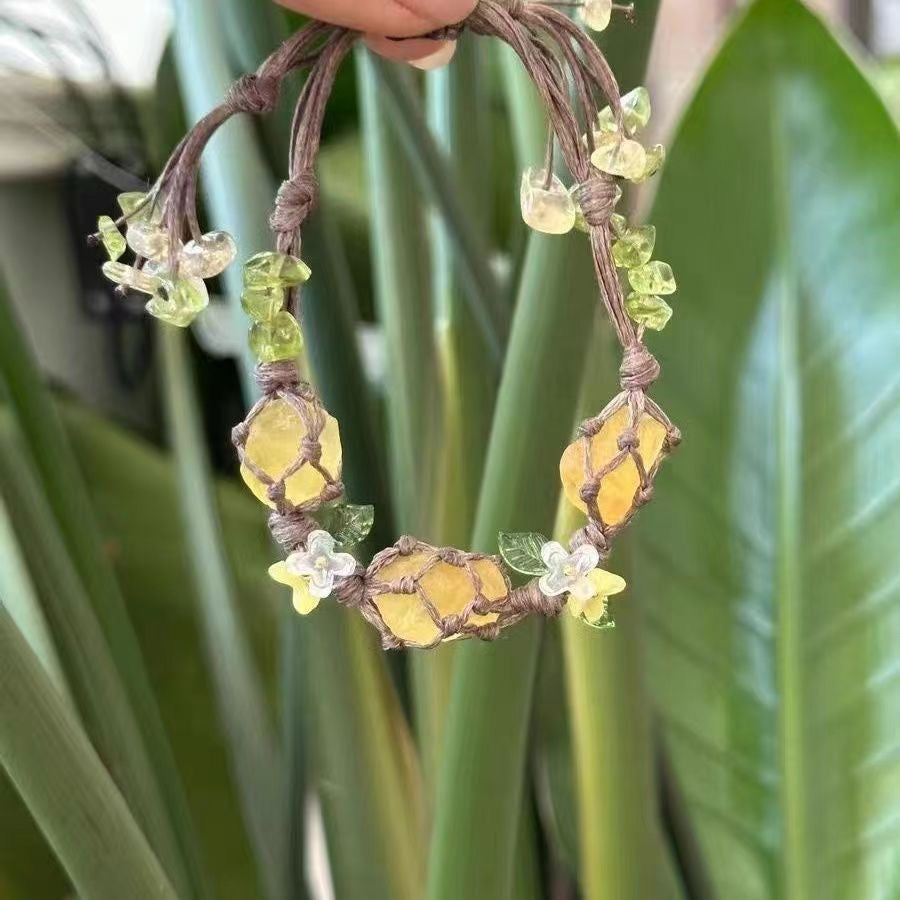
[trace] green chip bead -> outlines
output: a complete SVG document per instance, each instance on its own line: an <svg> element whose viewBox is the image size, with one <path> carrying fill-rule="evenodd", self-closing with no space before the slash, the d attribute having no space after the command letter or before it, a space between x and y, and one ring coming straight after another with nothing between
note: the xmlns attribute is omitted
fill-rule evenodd
<svg viewBox="0 0 900 900"><path fill-rule="evenodd" d="M303 351L303 339L299 324L288 311L281 311L268 322L255 322L250 331L249 341L251 350L260 362L266 363L294 359Z"/></svg>
<svg viewBox="0 0 900 900"><path fill-rule="evenodd" d="M148 200L149 194L144 192L127 192L118 195L117 202L124 215L131 221L147 221L157 224L162 221L162 198L158 197L155 203Z"/></svg>
<svg viewBox="0 0 900 900"><path fill-rule="evenodd" d="M243 309L253 321L263 323L272 320L284 306L285 298L285 290L279 287L251 288L245 287L241 295L241 304Z"/></svg>
<svg viewBox="0 0 900 900"><path fill-rule="evenodd" d="M641 183L645 182L658 173L665 161L666 155L666 150L663 144L657 144L646 152L646 157L647 161L644 171L640 177L633 179L635 183Z"/></svg>
<svg viewBox="0 0 900 900"><path fill-rule="evenodd" d="M312 272L306 263L294 256L270 251L264 251L250 258L244 265L243 274L244 286L248 288L283 288L296 286L308 280Z"/></svg>
<svg viewBox="0 0 900 900"><path fill-rule="evenodd" d="M98 220L98 230L101 241L108 255L110 261L117 261L125 252L127 248L127 244L125 239L120 232L113 219L108 216L101 216Z"/></svg>
<svg viewBox="0 0 900 900"><path fill-rule="evenodd" d="M173 281L164 277L160 277L160 288L145 306L146 311L157 319L178 327L188 327L208 305L209 301L208 291L203 280L195 277L179 277Z"/></svg>
<svg viewBox="0 0 900 900"><path fill-rule="evenodd" d="M651 117L651 106L649 93L645 87L639 86L621 97L625 130L628 135L632 135L646 127ZM618 130L611 108L607 106L597 115L597 132L602 133L614 132Z"/></svg>
<svg viewBox="0 0 900 900"><path fill-rule="evenodd" d="M672 316L673 312L670 306L659 296L640 294L635 292L629 295L625 304L628 315L638 324L656 331L662 331Z"/></svg>
<svg viewBox="0 0 900 900"><path fill-rule="evenodd" d="M158 291L161 285L161 280L153 273L148 273L122 263L113 261L103 263L102 270L105 277L117 284L140 292L153 295Z"/></svg>
<svg viewBox="0 0 900 900"><path fill-rule="evenodd" d="M602 134L596 142L594 151L591 156L591 162L594 167L609 174L631 180L640 177L646 169L646 152L643 146L638 142L625 138L614 132Z"/></svg>
<svg viewBox="0 0 900 900"><path fill-rule="evenodd" d="M614 261L617 267L631 269L644 265L651 259L655 243L656 231L655 226L650 225L637 228L628 228L612 246L612 253Z"/></svg>
<svg viewBox="0 0 900 900"><path fill-rule="evenodd" d="M628 270L628 280L634 291L641 294L668 295L676 292L676 284L673 272L670 266L666 263L658 261L653 261L644 265Z"/></svg>
<svg viewBox="0 0 900 900"><path fill-rule="evenodd" d="M610 218L610 227L615 235L621 238L626 233L627 227L627 220L623 215L615 213Z"/></svg>

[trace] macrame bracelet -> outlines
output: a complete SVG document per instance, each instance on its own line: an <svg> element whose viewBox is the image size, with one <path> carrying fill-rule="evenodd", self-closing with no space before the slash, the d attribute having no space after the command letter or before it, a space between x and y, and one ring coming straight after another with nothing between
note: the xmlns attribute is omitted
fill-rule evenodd
<svg viewBox="0 0 900 900"><path fill-rule="evenodd" d="M360 34L315 22L293 35L253 73L239 78L220 105L203 117L178 146L150 192L120 196L121 218L101 217L97 236L111 257L102 269L121 289L149 293L148 312L172 325L187 326L209 302L204 280L219 274L237 256L233 239L223 232L201 233L196 208L200 156L215 131L236 113L265 114L275 108L285 76L299 69L308 71L293 117L288 178L279 189L271 219L277 250L258 254L245 263L242 305L253 321L249 341L260 362L256 374L262 396L232 433L244 482L270 510L269 528L288 558L269 569L273 579L292 587L297 612L310 613L324 596L356 609L380 632L385 648L430 647L459 636L494 640L502 629L530 615L556 616L566 607L590 625L610 626L607 598L625 588L622 579L599 568L614 537L650 497L658 465L680 440L679 432L646 392L659 375L659 365L644 344L645 328L662 329L672 312L660 295L676 289L670 267L651 259L655 237L653 226L633 228L615 211L622 179L641 182L659 170L665 153L660 145L647 150L632 137L649 120L649 98L642 87L622 97L604 56L582 28L549 3L482 0L465 21L429 36L445 38L466 30L504 40L519 57L547 107L552 130L543 167L523 174L521 197L523 217L532 228L557 235L578 227L588 234L602 301L622 350L621 391L598 415L585 421L561 459L560 472L566 498L587 515L587 524L572 535L568 549L535 534L501 534L500 557L434 547L406 535L363 568L346 551L368 536L374 510L345 502L339 429L311 386L301 380L296 361L301 351L300 286L311 274L301 257L301 227L316 204L315 162L326 104L339 67ZM581 16L589 27L605 28L614 7L610 0L584 0ZM577 186L569 191L552 171L556 143ZM510 570L534 577L527 585L512 588ZM118 261L128 246L138 257L130 267ZM624 298L618 268L633 290Z"/></svg>

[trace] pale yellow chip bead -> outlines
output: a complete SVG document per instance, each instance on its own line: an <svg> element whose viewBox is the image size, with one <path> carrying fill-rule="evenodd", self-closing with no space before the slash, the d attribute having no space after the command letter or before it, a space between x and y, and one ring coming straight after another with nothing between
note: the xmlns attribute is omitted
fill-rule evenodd
<svg viewBox="0 0 900 900"><path fill-rule="evenodd" d="M274 480L278 480L295 463L301 452L301 442L308 432L298 411L284 399L274 399L252 420L245 448L245 456ZM287 478L285 484L285 499L297 506L318 496L325 485L325 480L321 473L310 465L305 463L298 471ZM322 451L320 463L330 474L335 481L340 479L342 465L342 451L337 420L327 414L325 424L319 439ZM253 493L261 502L273 508L275 504L268 497L268 487L243 463L240 468L242 478Z"/></svg>
<svg viewBox="0 0 900 900"><path fill-rule="evenodd" d="M597 501L602 521L609 526L615 526L624 520L633 506L635 496L640 486L640 476L633 458L629 455L602 479ZM598 433L589 439L591 460L594 472L598 472L620 453L617 438L630 426L631 410L625 405L614 413ZM566 497L578 509L588 512L580 493L585 481L585 444L587 439L579 438L565 450L560 462L560 475ZM660 456L666 437L666 427L645 413L639 421L637 431L640 443L638 451L646 470L650 469Z"/></svg>
<svg viewBox="0 0 900 900"><path fill-rule="evenodd" d="M460 614L475 598L475 589L471 577L465 569L439 562L422 574L433 557L429 551L421 551L405 556L400 556L379 571L372 581L383 584L409 576L417 579L422 592L435 607L442 618ZM373 599L386 626L396 637L412 646L425 647L432 645L440 636L440 632L429 614L419 594L387 594L374 595ZM472 562L472 568L482 581L482 593L490 600L501 600L507 596L507 584L497 564L487 558ZM475 626L490 624L497 620L497 614L471 615L468 623Z"/></svg>

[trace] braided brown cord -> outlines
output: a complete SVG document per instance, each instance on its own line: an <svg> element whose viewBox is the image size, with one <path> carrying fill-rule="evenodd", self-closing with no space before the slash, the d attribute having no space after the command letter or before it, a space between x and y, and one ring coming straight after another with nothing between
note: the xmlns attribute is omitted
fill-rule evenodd
<svg viewBox="0 0 900 900"><path fill-rule="evenodd" d="M558 10L538 2L481 0L466 20L424 36L439 39L455 38L466 28L476 34L500 38L512 48L534 82L548 112L552 132L546 165L549 179L555 137L565 164L578 183L577 195L588 230L600 296L623 352L620 374L622 392L596 416L582 422L577 439L583 448L584 479L580 492L589 520L571 539L572 550L589 543L605 558L612 538L651 496L653 479L662 460L681 438L661 409L645 393L659 375L659 364L643 344L643 329L636 329L626 312L622 290L612 256L609 222L619 195L617 180L592 167L593 119L600 107L608 104L620 133L625 132L618 84L604 56L584 31ZM360 35L336 26L313 22L286 41L254 73L238 79L223 102L200 121L176 149L146 202L161 206L170 241L170 259L177 260L177 244L185 234L198 237L196 199L199 158L213 133L236 113L264 114L274 109L283 80L293 70L310 69L293 116L287 179L280 185L270 221L279 252L300 255L302 226L316 205L318 189L314 168L326 105L340 64ZM457 636L494 640L502 629L531 614L557 616L565 606L568 596L544 596L536 581L513 590L498 557L434 547L405 536L392 547L376 555L369 566L337 581L334 594L341 604L357 609L380 633L386 649L411 645L387 625L381 599L389 595L415 597L425 622L434 625L434 639L412 645L430 647ZM322 463L322 435L328 415L311 386L301 381L293 361L258 366L257 379L263 395L232 434L242 465L264 486L274 510L269 517L270 532L287 553L301 549L318 525L313 513L344 495L339 472L330 472ZM266 472L246 451L255 420L277 400L286 403L299 415L305 433L293 462L281 473ZM619 522L605 524L598 505L604 478L631 460L640 480L630 507ZM429 573L463 572L472 597L457 611L445 612L423 584ZM618 452L595 471L590 443L626 405L629 411L628 425L617 437ZM316 470L324 482L319 493L295 505L287 498L286 481L306 467ZM666 430L661 451L648 467L640 453L639 424L647 415ZM386 581L381 574L395 561L421 553L424 561L414 574ZM503 597L487 598L478 565L495 569L504 586ZM285 302L292 313L300 312L296 288ZM572 104L572 90L582 122Z"/></svg>

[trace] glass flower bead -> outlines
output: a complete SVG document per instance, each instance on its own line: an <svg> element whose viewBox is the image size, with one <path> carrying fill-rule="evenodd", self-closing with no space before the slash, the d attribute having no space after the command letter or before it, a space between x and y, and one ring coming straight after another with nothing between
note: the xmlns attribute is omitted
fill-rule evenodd
<svg viewBox="0 0 900 900"><path fill-rule="evenodd" d="M276 482L297 463L302 451L302 443L308 432L306 425L298 409L286 400L279 398L267 403L251 423L244 451L245 458ZM295 507L319 497L326 483L324 476L313 466L305 464L285 479L285 499ZM324 427L318 439L321 449L320 465L336 480L340 479L342 464L342 451L337 420L326 414ZM274 509L275 503L268 497L268 485L259 479L244 462L240 469L242 478L254 495L263 503Z"/></svg>
<svg viewBox="0 0 900 900"><path fill-rule="evenodd" d="M638 142L622 137L617 132L601 134L595 145L595 149L591 156L591 162L594 167L608 174L629 179L640 177L646 168L646 153L643 146Z"/></svg>
<svg viewBox="0 0 900 900"><path fill-rule="evenodd" d="M579 8L580 16L586 27L594 31L602 32L609 26L611 18L613 6L613 0L585 0Z"/></svg>
<svg viewBox="0 0 900 900"><path fill-rule="evenodd" d="M612 244L612 256L617 267L630 269L641 266L650 261L655 244L656 230L654 226L650 225L636 228L626 228L623 234Z"/></svg>
<svg viewBox="0 0 900 900"><path fill-rule="evenodd" d="M285 561L280 561L269 567L268 574L273 580L292 589L292 604L297 613L308 616L319 605L320 599L311 593L309 580L301 575L292 574L288 569Z"/></svg>
<svg viewBox="0 0 900 900"><path fill-rule="evenodd" d="M663 144L657 144L645 152L647 160L644 171L640 177L633 179L635 183L644 183L652 177L657 174L664 164L666 156L666 150Z"/></svg>
<svg viewBox="0 0 900 900"><path fill-rule="evenodd" d="M285 290L278 287L267 287L265 288L244 288L241 295L241 305L245 312L254 322L263 323L271 321L279 312L285 304Z"/></svg>
<svg viewBox="0 0 900 900"><path fill-rule="evenodd" d="M377 584L387 584L405 577L413 577L420 593L408 594L383 593L374 595L373 600L386 626L396 637L412 646L425 647L433 645L439 638L441 633L424 604L423 596L433 605L441 618L460 615L475 598L475 583L465 568L442 561L433 564L433 554L429 551L421 551L406 555L401 555L378 571L372 580ZM482 594L490 601L504 600L508 593L508 585L498 565L491 559L477 559L470 562L472 570L480 578ZM470 614L466 624L474 626L491 624L497 620L497 614Z"/></svg>
<svg viewBox="0 0 900 900"><path fill-rule="evenodd" d="M126 237L128 246L133 250L135 254L146 259L157 260L167 260L169 249L169 239L168 232L158 224L140 220L127 222Z"/></svg>
<svg viewBox="0 0 900 900"><path fill-rule="evenodd" d="M621 104L623 112L623 120L626 133L632 135L646 127L651 117L651 105L649 93L645 87L639 86L621 97ZM607 106L599 112L596 120L595 143L599 134L617 132L617 125L611 107Z"/></svg>
<svg viewBox="0 0 900 900"><path fill-rule="evenodd" d="M157 276L119 262L110 261L103 263L102 270L104 276L118 285L147 294L154 295L160 287L161 281Z"/></svg>
<svg viewBox="0 0 900 900"><path fill-rule="evenodd" d="M284 288L296 286L307 281L312 272L305 262L294 256L270 251L264 251L253 256L244 264L243 273L244 286L250 288L265 288L269 287Z"/></svg>
<svg viewBox="0 0 900 900"><path fill-rule="evenodd" d="M209 304L209 295L203 279L178 277L173 281L169 278L160 275L160 287L144 308L149 314L162 321L178 327L188 327Z"/></svg>
<svg viewBox="0 0 900 900"><path fill-rule="evenodd" d="M591 595L585 598L581 598L571 594L567 606L568 611L574 616L581 619L592 625L596 625L606 616L609 598L624 591L627 585L624 579L615 574L599 568L596 568L586 576L590 583Z"/></svg>
<svg viewBox="0 0 900 900"><path fill-rule="evenodd" d="M303 350L303 339L299 323L289 312L283 310L267 321L256 321L251 328L249 340L251 350L259 361L265 363L296 359Z"/></svg>
<svg viewBox="0 0 900 900"><path fill-rule="evenodd" d="M666 263L658 261L653 261L628 271L628 281L635 292L648 295L667 295L676 292L676 284L673 272L670 266Z"/></svg>
<svg viewBox="0 0 900 900"><path fill-rule="evenodd" d="M633 292L627 297L625 304L626 310L630 318L638 324L650 329L658 331L663 330L671 318L673 313L672 309L667 302L658 296L641 294Z"/></svg>
<svg viewBox="0 0 900 900"><path fill-rule="evenodd" d="M522 217L526 224L534 230L548 234L564 234L572 230L576 221L576 206L570 192L556 175L551 175L548 183L546 170L530 168L523 172L520 195Z"/></svg>
<svg viewBox="0 0 900 900"><path fill-rule="evenodd" d="M127 243L112 218L108 216L101 216L98 220L98 232L102 243L107 253L109 260L114 262L121 258L127 248Z"/></svg>
<svg viewBox="0 0 900 900"><path fill-rule="evenodd" d="M618 444L619 436L630 426L631 412L627 404L615 412L594 436L576 439L564 452L560 462L560 475L566 497L575 507L586 513L587 507L580 493L585 481L585 454L589 454L593 472L598 472L621 453ZM603 522L608 526L615 526L625 519L632 507L640 485L640 475L631 454L626 454L616 466L603 477L597 499L598 508ZM666 437L666 428L646 412L639 419L636 431L639 444L637 451L647 472L655 464L661 453Z"/></svg>
<svg viewBox="0 0 900 900"><path fill-rule="evenodd" d="M356 569L356 560L351 554L335 551L336 542L333 536L323 529L311 532L307 540L306 549L295 551L286 560L287 569L292 574L308 578L310 594L322 600L332 594L337 579L351 576Z"/></svg>
<svg viewBox="0 0 900 900"><path fill-rule="evenodd" d="M187 277L212 278L222 273L234 260L237 254L237 247L231 235L222 231L213 231L185 244L179 256L179 272Z"/></svg>
<svg viewBox="0 0 900 900"><path fill-rule="evenodd" d="M599 553L593 545L587 544L581 546L570 552L555 540L544 544L541 550L541 557L548 570L539 580L539 587L542 593L551 597L568 593L583 600L588 599L594 595L592 584L587 575L599 565Z"/></svg>

